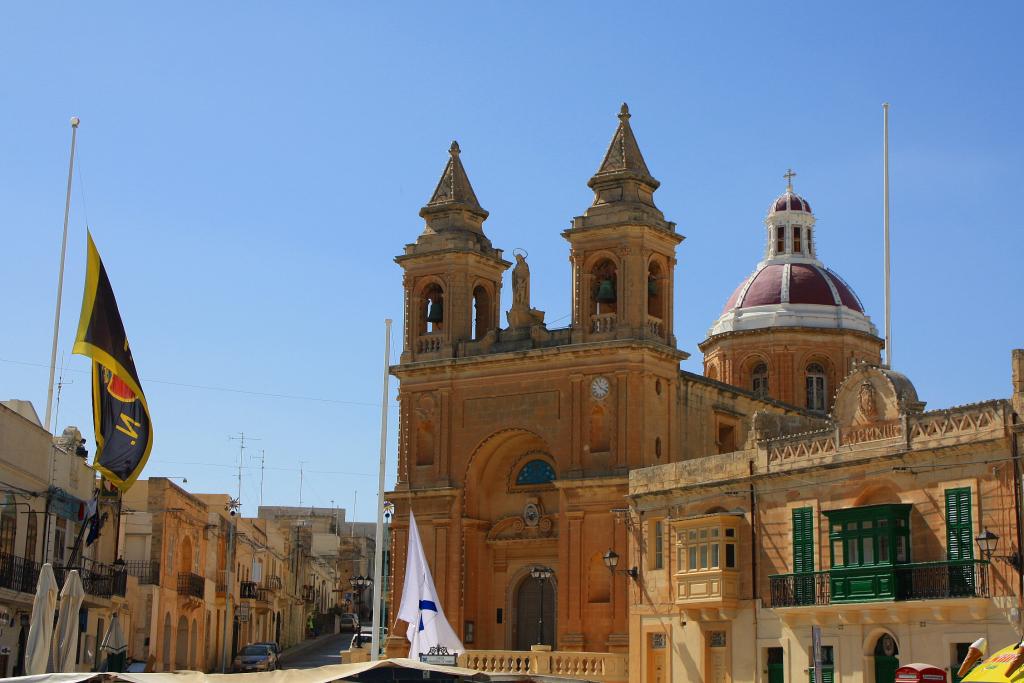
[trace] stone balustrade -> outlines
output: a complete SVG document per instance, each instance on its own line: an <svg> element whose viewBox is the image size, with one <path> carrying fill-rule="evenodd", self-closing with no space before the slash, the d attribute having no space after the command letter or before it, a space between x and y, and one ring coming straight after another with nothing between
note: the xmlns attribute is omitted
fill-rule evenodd
<svg viewBox="0 0 1024 683"><path fill-rule="evenodd" d="M657 317L648 315L646 319L646 324L650 334L657 337L664 337L664 323L662 319Z"/></svg>
<svg viewBox="0 0 1024 683"><path fill-rule="evenodd" d="M596 314L591 316L591 333L601 333L612 332L615 328L617 320L617 313L606 313L604 314Z"/></svg>
<svg viewBox="0 0 1024 683"><path fill-rule="evenodd" d="M576 678L584 680L616 683L628 681L627 656L622 653L552 651L545 646L535 646L531 651L505 650L475 650L462 653L458 660L459 666L493 674L549 675L565 678Z"/></svg>
<svg viewBox="0 0 1024 683"><path fill-rule="evenodd" d="M417 344L417 349L418 353L432 353L440 351L443 341L442 335L429 334L418 337Z"/></svg>

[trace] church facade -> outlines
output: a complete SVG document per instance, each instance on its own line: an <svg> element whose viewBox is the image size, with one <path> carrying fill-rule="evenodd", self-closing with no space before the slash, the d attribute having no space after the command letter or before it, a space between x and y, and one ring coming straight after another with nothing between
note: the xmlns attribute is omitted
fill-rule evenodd
<svg viewBox="0 0 1024 683"><path fill-rule="evenodd" d="M791 418L810 413L778 400L775 393L732 384L728 374L708 377L680 371L681 352L673 335L676 250L684 238L653 201L659 183L648 170L623 105L613 138L596 174L589 181L594 201L562 234L569 246L572 324L555 330L544 324L544 313L531 307L529 266L521 253L513 265L485 234L486 213L475 196L456 143L430 201L421 211L425 229L395 260L403 270L404 320L401 362L391 369L400 382L399 475L389 499L395 502L393 601L399 602L409 509L413 510L446 614L469 649L526 649L542 643L564 651L625 652L629 643L630 578L626 515L629 473L637 469L685 461L710 452L731 452L746 443L755 411ZM849 310L841 300L834 307L862 323L853 342L842 341L829 367L840 374L849 346L857 355L877 358L877 339L861 309ZM500 321L501 276L512 267L512 307ZM724 358L735 343L726 335L716 341ZM531 573L537 566L551 570L550 577L539 581ZM605 558L610 550L623 564L611 571ZM768 355L777 382L782 382L775 355Z"/></svg>

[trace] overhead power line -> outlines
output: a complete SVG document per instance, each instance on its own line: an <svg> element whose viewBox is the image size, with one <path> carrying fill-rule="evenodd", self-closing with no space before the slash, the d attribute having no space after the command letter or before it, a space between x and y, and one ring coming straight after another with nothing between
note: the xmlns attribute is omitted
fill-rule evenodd
<svg viewBox="0 0 1024 683"><path fill-rule="evenodd" d="M371 407L378 408L380 403L352 401L312 396L271 392L265 392L239 388L196 384L155 379L143 377L142 382L186 388L242 394L267 398L277 398L281 399L309 401L334 404ZM47 364L0 358L0 362L31 367L48 367ZM69 369L66 371L84 374L89 374L88 370L74 369Z"/></svg>

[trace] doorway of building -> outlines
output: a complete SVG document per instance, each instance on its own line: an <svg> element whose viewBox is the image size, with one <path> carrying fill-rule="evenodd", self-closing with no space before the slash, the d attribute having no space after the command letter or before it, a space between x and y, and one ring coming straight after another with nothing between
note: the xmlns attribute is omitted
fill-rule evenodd
<svg viewBox="0 0 1024 683"><path fill-rule="evenodd" d="M785 679L784 664L784 650L780 647L767 648L767 661L768 683L784 683Z"/></svg>
<svg viewBox="0 0 1024 683"><path fill-rule="evenodd" d="M880 636L875 646L874 657L875 683L895 683L895 671L899 667L898 654L898 647L894 638L890 634L886 633Z"/></svg>
<svg viewBox="0 0 1024 683"><path fill-rule="evenodd" d="M516 616L515 629L515 649L528 651L533 644L546 644L555 649L556 617L556 594L554 579L540 581L527 574L520 583L516 592L515 612Z"/></svg>
<svg viewBox="0 0 1024 683"><path fill-rule="evenodd" d="M726 683L731 680L729 648L727 630L707 630L705 634L705 683Z"/></svg>
<svg viewBox="0 0 1024 683"><path fill-rule="evenodd" d="M667 639L665 633L649 633L648 638L647 675L646 679L647 683L667 683L666 670L666 643Z"/></svg>

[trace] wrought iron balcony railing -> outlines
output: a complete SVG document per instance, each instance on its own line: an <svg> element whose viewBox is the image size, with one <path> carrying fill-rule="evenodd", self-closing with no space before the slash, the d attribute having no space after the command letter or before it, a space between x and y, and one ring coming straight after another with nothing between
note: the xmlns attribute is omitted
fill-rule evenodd
<svg viewBox="0 0 1024 683"><path fill-rule="evenodd" d="M882 601L926 600L931 599L990 597L989 562L978 560L950 560L952 561L854 567L838 567L824 571L769 576L771 607L789 607Z"/></svg>
<svg viewBox="0 0 1024 683"><path fill-rule="evenodd" d="M256 582L246 581L240 582L240 599L256 599L258 595L258 585Z"/></svg>
<svg viewBox="0 0 1024 683"><path fill-rule="evenodd" d="M29 559L6 553L0 553L0 588L26 593L34 593L38 579L39 564Z"/></svg>
<svg viewBox="0 0 1024 683"><path fill-rule="evenodd" d="M128 560L120 564L127 575L137 577L139 585L155 585L159 583L160 571L160 562L149 560ZM115 562L115 567L118 566Z"/></svg>
<svg viewBox="0 0 1024 683"><path fill-rule="evenodd" d="M189 572L180 572L177 576L177 592L179 596L193 597L201 599L204 597L205 587L205 580L202 576Z"/></svg>

